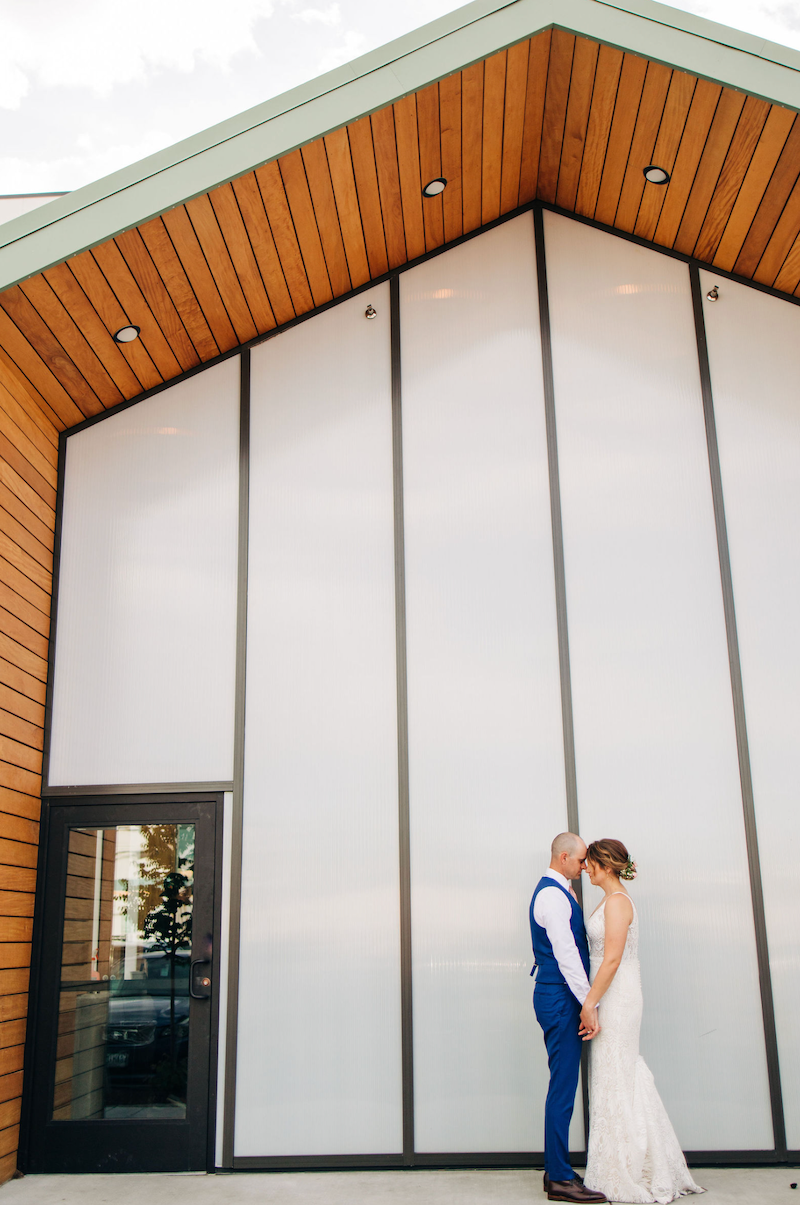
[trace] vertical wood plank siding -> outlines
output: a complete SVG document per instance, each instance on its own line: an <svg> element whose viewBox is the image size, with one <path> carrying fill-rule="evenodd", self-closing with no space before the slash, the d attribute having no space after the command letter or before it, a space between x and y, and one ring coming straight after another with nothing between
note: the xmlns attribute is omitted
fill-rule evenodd
<svg viewBox="0 0 800 1205"><path fill-rule="evenodd" d="M0 1184L9 1178L16 1168L39 823L45 692L46 685L59 427L23 373L5 361L0 363Z"/></svg>

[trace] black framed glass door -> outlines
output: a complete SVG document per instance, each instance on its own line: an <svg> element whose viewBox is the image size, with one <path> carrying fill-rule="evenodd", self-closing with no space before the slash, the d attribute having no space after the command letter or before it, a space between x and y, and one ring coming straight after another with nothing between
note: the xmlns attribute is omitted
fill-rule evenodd
<svg viewBox="0 0 800 1205"><path fill-rule="evenodd" d="M152 798L133 800L98 800L50 804L44 876L44 897L39 923L40 955L38 993L32 1049L27 1171L127 1171L202 1170L208 1164L211 1049L215 1000L215 899L217 836L221 799Z"/></svg>

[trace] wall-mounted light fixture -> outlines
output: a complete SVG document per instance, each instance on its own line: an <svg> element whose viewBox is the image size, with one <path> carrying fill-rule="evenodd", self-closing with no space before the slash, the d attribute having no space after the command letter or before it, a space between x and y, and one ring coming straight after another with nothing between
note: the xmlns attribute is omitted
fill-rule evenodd
<svg viewBox="0 0 800 1205"><path fill-rule="evenodd" d="M365 313L365 317L369 320L375 319L377 316L377 312L373 305L369 304L366 308Z"/></svg>
<svg viewBox="0 0 800 1205"><path fill-rule="evenodd" d="M113 334L113 339L118 343L129 343L138 338L140 331L139 327L131 324L122 327Z"/></svg>
<svg viewBox="0 0 800 1205"><path fill-rule="evenodd" d="M715 285L707 292L706 297L709 302L716 302L719 298L719 289L717 285Z"/></svg>
<svg viewBox="0 0 800 1205"><path fill-rule="evenodd" d="M643 173L646 180L651 183L660 185L664 185L668 183L670 179L670 174L664 168L652 164L647 166L643 169Z"/></svg>
<svg viewBox="0 0 800 1205"><path fill-rule="evenodd" d="M442 193L447 185L447 180L441 177L430 181L423 187L422 192L424 196L430 198L438 195Z"/></svg>

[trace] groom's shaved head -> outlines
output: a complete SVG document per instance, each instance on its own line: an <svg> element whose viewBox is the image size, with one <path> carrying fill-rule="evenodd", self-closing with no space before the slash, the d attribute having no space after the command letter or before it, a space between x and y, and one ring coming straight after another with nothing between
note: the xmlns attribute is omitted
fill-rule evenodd
<svg viewBox="0 0 800 1205"><path fill-rule="evenodd" d="M579 836L570 832L564 832L555 837L551 846L551 856L554 860L559 858L562 853L566 854L571 857L576 856L585 857L585 844Z"/></svg>
<svg viewBox="0 0 800 1205"><path fill-rule="evenodd" d="M566 832L558 835L553 841L551 847L551 859L550 868L557 871L568 879L574 880L580 877L587 851L587 847L581 838L572 832Z"/></svg>

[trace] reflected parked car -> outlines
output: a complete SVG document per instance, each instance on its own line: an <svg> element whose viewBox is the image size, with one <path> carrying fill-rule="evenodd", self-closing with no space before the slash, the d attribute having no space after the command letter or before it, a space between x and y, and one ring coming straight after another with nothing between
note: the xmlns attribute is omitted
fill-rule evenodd
<svg viewBox="0 0 800 1205"><path fill-rule="evenodd" d="M189 1030L189 974L190 956L189 952L176 954L174 984L170 971L170 957L161 950L150 950L139 956L145 967L133 978L112 980L105 1037L106 1104L135 1104L169 1099L185 1100Z"/></svg>

